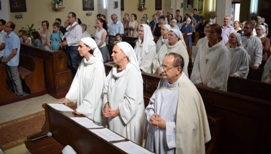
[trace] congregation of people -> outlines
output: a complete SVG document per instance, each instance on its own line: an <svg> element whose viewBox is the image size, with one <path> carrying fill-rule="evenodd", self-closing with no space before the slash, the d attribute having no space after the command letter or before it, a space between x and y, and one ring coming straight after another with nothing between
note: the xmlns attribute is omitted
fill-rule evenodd
<svg viewBox="0 0 271 154"><path fill-rule="evenodd" d="M13 32L16 26L13 22L0 19L0 51L1 63L6 65L11 83L18 97L23 94L21 82L18 71L20 50L20 43L32 45L38 48L54 52L61 50L65 51L67 56L67 65L71 69L73 80L69 90L62 102L65 106L70 102L76 103L77 107L73 112L78 115L84 115L90 118L155 153L205 153L205 143L211 140L210 130L203 101L195 85L199 84L212 88L227 91L227 82L229 77L247 78L249 71L263 68L262 81L271 84L271 70L270 41L268 37L268 26L262 17L255 17L243 22L235 21L231 24L231 16L219 17L224 19L223 25L217 24L217 17L214 12L210 12L210 19L205 19L198 15L198 10L193 8L193 12L186 14L183 19L178 9L174 16L171 12L166 15L160 10L152 16L151 21L145 13L140 19L134 12L130 15L125 12L122 22L115 13L110 16L112 23L107 24L105 15L99 14L93 24L96 34L89 34L87 25L81 22L74 12L69 12L62 27L61 18L56 18L52 25L53 33L49 29L49 21L45 20L41 22L42 32L34 31L30 33L24 30L19 31L19 37ZM156 75L161 78L159 85L153 94L146 108L144 101L142 72ZM114 66L106 77L104 63L114 61ZM194 59L190 57L188 50L192 45L196 46L197 54ZM121 40L125 37L135 38L134 46ZM200 39L194 45L192 34L199 32ZM191 75L189 71L189 64L193 65ZM108 49L107 44L113 45L112 51Z"/></svg>

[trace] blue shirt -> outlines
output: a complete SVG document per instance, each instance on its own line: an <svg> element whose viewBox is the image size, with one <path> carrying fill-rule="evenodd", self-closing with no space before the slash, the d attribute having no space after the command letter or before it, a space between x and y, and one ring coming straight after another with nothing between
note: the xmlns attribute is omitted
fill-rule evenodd
<svg viewBox="0 0 271 154"><path fill-rule="evenodd" d="M117 23L111 23L111 25L109 31L110 35L115 36L117 33L124 34L124 29L123 24L119 21L115 22Z"/></svg>
<svg viewBox="0 0 271 154"><path fill-rule="evenodd" d="M18 66L19 64L20 47L20 40L18 36L12 31L11 33L6 36L5 45L4 54L4 58L8 58L9 56L12 52L12 50L17 49L17 52L15 56L6 63L9 66Z"/></svg>

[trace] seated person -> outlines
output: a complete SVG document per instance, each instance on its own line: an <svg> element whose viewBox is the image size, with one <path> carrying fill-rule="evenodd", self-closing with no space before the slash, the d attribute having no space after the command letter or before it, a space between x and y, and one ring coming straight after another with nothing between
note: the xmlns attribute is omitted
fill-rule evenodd
<svg viewBox="0 0 271 154"><path fill-rule="evenodd" d="M120 42L122 41L122 35L119 33L117 33L115 37L115 39L113 43L113 45L115 45Z"/></svg>
<svg viewBox="0 0 271 154"><path fill-rule="evenodd" d="M31 38L28 36L27 31L23 30L22 29L21 34L20 40L22 44L25 44L32 45Z"/></svg>

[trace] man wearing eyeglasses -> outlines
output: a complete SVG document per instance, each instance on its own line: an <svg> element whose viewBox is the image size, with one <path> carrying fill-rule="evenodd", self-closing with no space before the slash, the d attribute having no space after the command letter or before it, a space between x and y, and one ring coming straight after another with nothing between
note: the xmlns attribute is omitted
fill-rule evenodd
<svg viewBox="0 0 271 154"><path fill-rule="evenodd" d="M13 22L9 21L10 22L6 22L4 29L7 34L5 42L5 46L3 54L3 56L1 59L1 63L4 63L6 66L6 68L9 80L8 80L10 83L13 89L18 97L23 96L23 93L21 80L19 74L18 67L19 63L20 51L20 40L18 36L13 32L15 28L15 24Z"/></svg>
<svg viewBox="0 0 271 154"><path fill-rule="evenodd" d="M252 70L257 70L262 62L262 53L263 49L262 44L260 39L253 35L254 24L250 21L246 23L244 27L244 36L241 37L243 46L246 50L248 53L250 57L249 64L250 68L254 69Z"/></svg>
<svg viewBox="0 0 271 154"><path fill-rule="evenodd" d="M66 29L67 31L64 36L61 44L63 48L65 46L66 46L67 62L68 66L71 70L72 74L72 77L74 77L77 71L78 67L79 58L79 54L77 50L78 48L78 44L81 38L82 34L82 29L80 25L76 22L76 14L73 12L69 12L67 17L69 22L69 26Z"/></svg>
<svg viewBox="0 0 271 154"><path fill-rule="evenodd" d="M211 139L207 117L204 105L200 94L194 84L193 84L182 70L184 66L184 60L181 55L174 53L169 53L163 60L163 62L160 68L160 73L162 77L159 86L154 93L151 98L148 106L146 107L145 112L148 120L146 148L155 153L201 153L205 153L205 143Z"/></svg>

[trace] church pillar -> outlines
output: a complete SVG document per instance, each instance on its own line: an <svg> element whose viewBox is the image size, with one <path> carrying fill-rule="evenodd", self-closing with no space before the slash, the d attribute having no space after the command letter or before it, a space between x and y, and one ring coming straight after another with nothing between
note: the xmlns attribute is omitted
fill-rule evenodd
<svg viewBox="0 0 271 154"><path fill-rule="evenodd" d="M111 22L112 24L111 15L115 13L118 17L118 20L121 21L122 21L121 12L121 7L120 0L105 0L107 4L106 7L107 5L107 16L106 14L107 18L107 21L110 26Z"/></svg>
<svg viewBox="0 0 271 154"><path fill-rule="evenodd" d="M223 25L224 17L227 15L231 15L231 8L232 0L227 0L223 1L219 0L218 2L217 0L216 6L217 20L218 24Z"/></svg>

